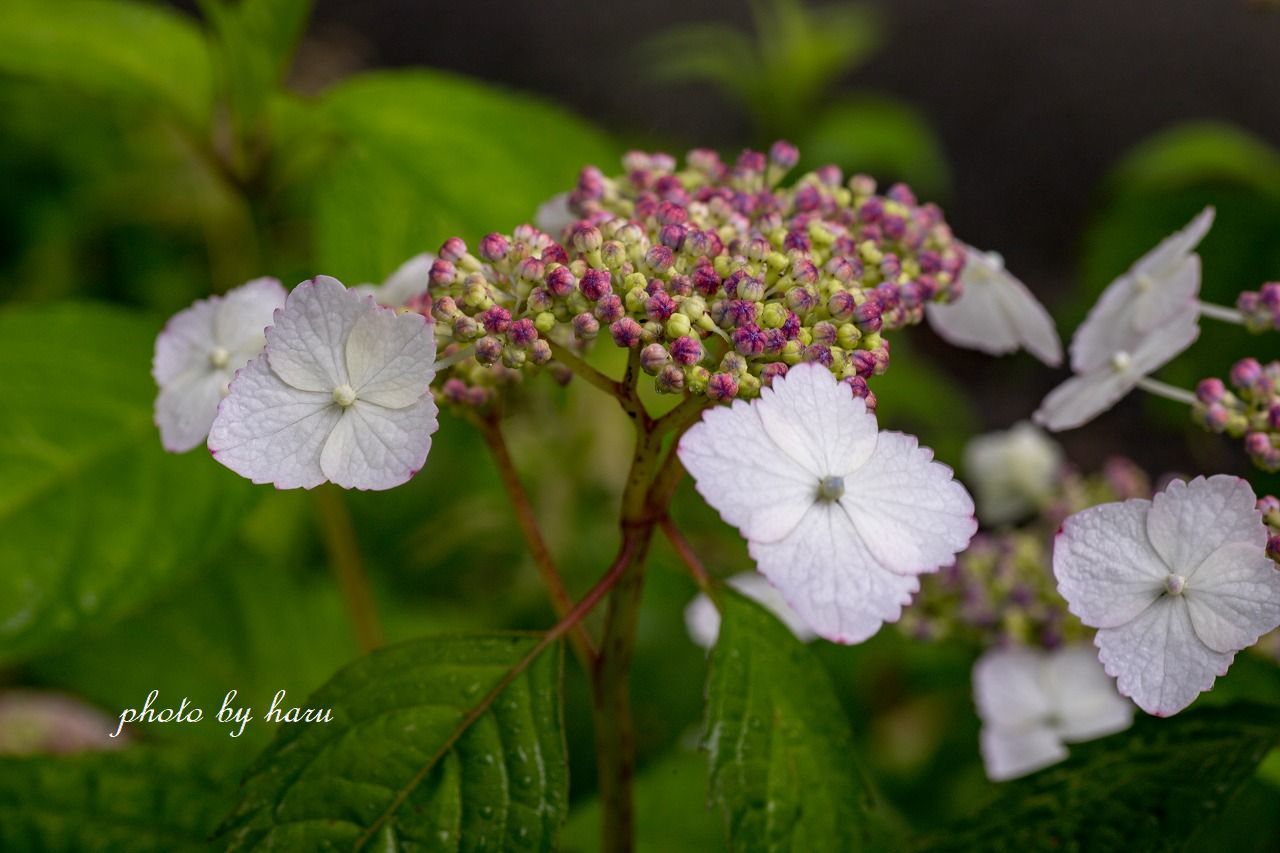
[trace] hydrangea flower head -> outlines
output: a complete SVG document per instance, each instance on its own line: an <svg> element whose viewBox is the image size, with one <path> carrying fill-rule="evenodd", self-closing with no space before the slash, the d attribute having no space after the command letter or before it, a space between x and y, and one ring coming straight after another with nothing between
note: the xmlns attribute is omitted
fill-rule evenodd
<svg viewBox="0 0 1280 853"><path fill-rule="evenodd" d="M976 662L973 673L974 699L983 724L979 740L987 775L995 782L1024 776L1065 759L1069 752L1064 744L1088 741L1124 730L1132 724L1133 705L1121 697L1088 645L1069 645L1050 652L1027 648L991 649Z"/></svg>
<svg viewBox="0 0 1280 853"><path fill-rule="evenodd" d="M437 424L437 408L429 388L435 373L435 338L428 320L418 313L393 311L323 275L298 286L275 316L274 325L266 331L266 350L236 374L210 431L208 446L218 461L256 483L273 483L280 488L310 488L329 480L345 488L388 489L409 480L425 462Z"/></svg>
<svg viewBox="0 0 1280 853"><path fill-rule="evenodd" d="M776 616L801 642L810 642L817 636L789 606L779 591L762 574L749 571L739 573L727 579L726 584L745 596L762 605ZM685 609L685 623L691 638L697 645L709 649L716 643L720 625L720 615L714 604L708 596L700 593Z"/></svg>
<svg viewBox="0 0 1280 853"><path fill-rule="evenodd" d="M885 621L895 621L918 588L918 576L952 561L976 532L972 499L946 466L932 460L932 452L906 434L878 430L875 415L823 366L802 363L764 389L757 400L709 410L681 439L678 452L702 496L744 535L759 569L781 592L790 606L818 635L837 642L857 643L874 635Z"/></svg>
<svg viewBox="0 0 1280 853"><path fill-rule="evenodd" d="M1077 368L1073 358L1073 368L1077 373L1048 394L1032 417L1036 423L1052 431L1071 429L1083 425L1116 404L1151 373L1163 366L1188 348L1199 335L1198 310L1195 302L1188 302L1170 320L1144 333L1133 333L1116 349L1110 351L1099 361L1091 357L1084 369Z"/></svg>
<svg viewBox="0 0 1280 853"><path fill-rule="evenodd" d="M235 372L261 351L264 345L264 329L271 323L273 312L285 302L286 293L279 280L259 277L223 295L200 300L171 318L156 340L152 371L160 390L155 406L155 421L160 430L163 447L172 452L185 452L201 444L207 435L221 401Z"/></svg>
<svg viewBox="0 0 1280 853"><path fill-rule="evenodd" d="M1054 493L1063 467L1063 454L1060 446L1037 427L1027 422L1021 422L1008 431L984 434L970 441L964 450L964 466L965 472L976 493L979 518L986 524L993 525L1013 522L1044 505Z"/></svg>
<svg viewBox="0 0 1280 853"><path fill-rule="evenodd" d="M993 355L1004 355L1022 347L1049 366L1058 366L1062 359L1062 345L1051 316L1025 285L1007 271L999 254L966 247L966 261L959 280L961 286L960 295L951 303L931 302L926 305L926 317L937 334L953 345L974 349Z"/></svg>
<svg viewBox="0 0 1280 853"><path fill-rule="evenodd" d="M1200 257L1193 252L1213 223L1215 213L1213 207L1206 207L1190 224L1164 240L1107 287L1073 337L1071 345L1071 366L1075 373L1090 372L1106 365L1112 353L1130 348L1133 338L1152 332L1196 303L1201 281Z"/></svg>
<svg viewBox="0 0 1280 853"><path fill-rule="evenodd" d="M1176 481L1150 501L1137 499L1091 507L1066 519L1054 545L1054 570L1060 592L1082 622L1099 630L1094 640L1107 673L1118 679L1119 689L1149 713L1163 717L1181 711L1228 669L1236 652L1255 643L1260 636L1280 626L1280 572L1265 553L1267 534L1252 491L1243 480L1222 474L1187 482Z"/></svg>

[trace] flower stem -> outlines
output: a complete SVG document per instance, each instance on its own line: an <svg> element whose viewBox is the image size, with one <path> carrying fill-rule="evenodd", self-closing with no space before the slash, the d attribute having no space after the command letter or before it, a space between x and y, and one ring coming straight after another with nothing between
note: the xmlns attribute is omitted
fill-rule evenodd
<svg viewBox="0 0 1280 853"><path fill-rule="evenodd" d="M550 596L552 605L558 617L563 619L572 610L572 601L540 529L528 495L520 479L502 433L498 414L490 413L475 418L493 458L525 541ZM580 625L575 625L568 637L580 662L590 673L595 657L595 651L585 629Z"/></svg>
<svg viewBox="0 0 1280 853"><path fill-rule="evenodd" d="M1145 376L1137 383L1137 387L1154 395L1187 405L1194 405L1197 401L1195 394L1191 392Z"/></svg>
<svg viewBox="0 0 1280 853"><path fill-rule="evenodd" d="M377 614L349 510L341 493L337 487L326 484L316 489L313 493L321 521L321 531L329 561L339 585L343 599L351 619L358 644L362 651L369 652L383 644L384 636Z"/></svg>
<svg viewBox="0 0 1280 853"><path fill-rule="evenodd" d="M1245 318L1240 312L1233 308L1213 304L1200 301L1198 305L1201 315L1236 325L1245 325Z"/></svg>
<svg viewBox="0 0 1280 853"><path fill-rule="evenodd" d="M712 584L710 577L701 561L688 541L676 526L670 517L666 516L659 523L661 529L678 556L688 569L693 579L701 592L711 596Z"/></svg>
<svg viewBox="0 0 1280 853"><path fill-rule="evenodd" d="M621 383L610 378L589 364L566 347L552 340L548 340L554 358L586 382L621 401L624 396L623 387Z"/></svg>

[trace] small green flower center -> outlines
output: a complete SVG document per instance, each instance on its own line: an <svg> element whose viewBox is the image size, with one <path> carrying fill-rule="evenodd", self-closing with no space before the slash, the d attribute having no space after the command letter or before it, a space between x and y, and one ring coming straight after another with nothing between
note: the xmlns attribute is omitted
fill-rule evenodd
<svg viewBox="0 0 1280 853"><path fill-rule="evenodd" d="M1118 373L1126 372L1130 367L1132 363L1132 359L1129 353L1125 351L1119 351L1112 356L1111 363L1112 368Z"/></svg>
<svg viewBox="0 0 1280 853"><path fill-rule="evenodd" d="M225 348L220 346L214 348L209 355L210 364L217 369L225 368L229 364L230 354Z"/></svg>
<svg viewBox="0 0 1280 853"><path fill-rule="evenodd" d="M348 384L343 384L333 390L332 395L334 402L341 407L346 408L353 404L356 399L356 393L352 387Z"/></svg>
<svg viewBox="0 0 1280 853"><path fill-rule="evenodd" d="M821 479L818 486L817 494L818 500L833 502L838 500L845 494L845 485L842 477L834 476L829 476Z"/></svg>
<svg viewBox="0 0 1280 853"><path fill-rule="evenodd" d="M1149 292L1155 285L1155 280L1150 276L1144 273L1137 276L1135 282L1135 288L1141 293Z"/></svg>
<svg viewBox="0 0 1280 853"><path fill-rule="evenodd" d="M1186 582L1186 577L1175 574L1170 574L1166 579L1165 584L1166 592L1172 596L1178 596L1182 594L1185 588Z"/></svg>

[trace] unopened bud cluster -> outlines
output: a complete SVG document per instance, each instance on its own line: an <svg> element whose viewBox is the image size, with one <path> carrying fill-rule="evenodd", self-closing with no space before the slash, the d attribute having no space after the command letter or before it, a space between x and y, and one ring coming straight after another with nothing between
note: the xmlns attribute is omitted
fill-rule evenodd
<svg viewBox="0 0 1280 853"><path fill-rule="evenodd" d="M660 392L706 396L717 401L751 397L798 362L820 362L874 406L868 380L889 367L889 345L883 333L921 320L926 301L954 299L964 256L936 205L918 203L906 185L895 185L880 195L873 180L859 175L847 180L835 166L819 169L786 188L778 183L799 157L793 146L778 142L767 154L747 151L730 165L708 150L691 151L682 170L669 155L632 153L624 157L624 175L610 178L595 168L584 169L567 203L576 220L555 236L524 225L509 234L489 234L473 250L455 237L444 244L430 274L429 312L457 345L474 347L474 358L458 363L444 384L444 397L457 402L481 402L494 380L480 375L489 368L515 372L553 362L555 346L578 352L599 337L629 351Z"/></svg>
<svg viewBox="0 0 1280 853"><path fill-rule="evenodd" d="M1151 480L1133 462L1120 456L1109 459L1098 474L1085 475L1065 467L1042 514L1021 527L992 532L980 532L952 566L922 578L920 595L904 612L898 627L910 637L929 640L956 639L980 647L1017 645L1050 648L1085 637L1088 631L1068 612L1066 602L1057 592L1052 569L1053 537L1065 517L1093 505L1134 498L1151 498Z"/></svg>
<svg viewBox="0 0 1280 853"><path fill-rule="evenodd" d="M1267 555L1274 561L1280 564L1280 500L1270 494L1259 499L1257 503L1257 508L1262 515L1264 522L1268 529Z"/></svg>
<svg viewBox="0 0 1280 853"><path fill-rule="evenodd" d="M1230 371L1227 383L1213 377L1202 380L1196 388L1197 403L1193 407L1193 417L1205 429L1240 439L1255 466L1266 471L1280 471L1280 360L1264 365L1254 358L1246 358L1237 362Z"/></svg>
<svg viewBox="0 0 1280 853"><path fill-rule="evenodd" d="M1244 319L1244 325L1252 332L1280 331L1280 282L1269 282L1262 285L1258 291L1248 291L1241 293L1237 299L1236 307Z"/></svg>

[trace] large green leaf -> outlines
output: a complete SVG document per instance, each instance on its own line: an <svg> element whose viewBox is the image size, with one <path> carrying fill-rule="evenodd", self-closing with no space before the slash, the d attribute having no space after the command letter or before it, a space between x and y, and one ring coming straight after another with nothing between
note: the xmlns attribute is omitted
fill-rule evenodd
<svg viewBox="0 0 1280 853"><path fill-rule="evenodd" d="M414 253L436 250L445 238L456 235L473 242L486 233L531 221L539 203L572 187L579 169L590 164L612 167L616 152L603 135L557 107L442 73L416 71L369 74L355 77L329 92L321 103L322 116L343 139L342 148L318 187L314 236L318 270L352 281L379 280Z"/></svg>
<svg viewBox="0 0 1280 853"><path fill-rule="evenodd" d="M252 487L199 452L177 457L163 452L152 419L153 384L148 370L157 323L124 311L101 306L67 305L0 311L0 364L4 364L4 418L0 420L0 604L0 660L32 652L90 624L114 620L198 568L232 532L255 495Z"/></svg>
<svg viewBox="0 0 1280 853"><path fill-rule="evenodd" d="M66 757L0 758L0 849L8 851L122 851L168 853L208 849L206 840L234 797L237 767L234 755L227 752L186 752L170 749L135 747L123 751Z"/></svg>
<svg viewBox="0 0 1280 853"><path fill-rule="evenodd" d="M206 44L199 29L181 15L156 4L111 0L7 0L0 4L0 73L65 85L94 96L102 96L153 109L159 107L193 128L207 127L212 105L212 77Z"/></svg>
<svg viewBox="0 0 1280 853"><path fill-rule="evenodd" d="M1273 706L1238 705L1194 711L1166 720L1144 717L1130 731L1072 748L1071 758L1065 763L1006 786L1002 795L970 820L921 845L924 850L1056 851L1071 850L1163 851L1181 849L1192 835L1206 827L1250 780L1266 753L1280 741L1280 715Z"/></svg>
<svg viewBox="0 0 1280 853"><path fill-rule="evenodd" d="M375 839L379 849L552 850L567 807L567 777L561 709L561 655L545 652L503 687L506 676L534 650L538 637L520 634L429 638L385 648L348 666L305 702L304 707L332 709L332 723L287 725L247 775L244 799L221 830L220 839L232 848L313 849L362 846Z"/></svg>
<svg viewBox="0 0 1280 853"><path fill-rule="evenodd" d="M711 657L707 691L708 708L704 743L710 754L710 797L724 808L731 848L745 850L844 851L878 848L887 825L868 783L857 768L851 729L826 672L812 652L761 606L727 590L721 595L722 626Z"/></svg>

